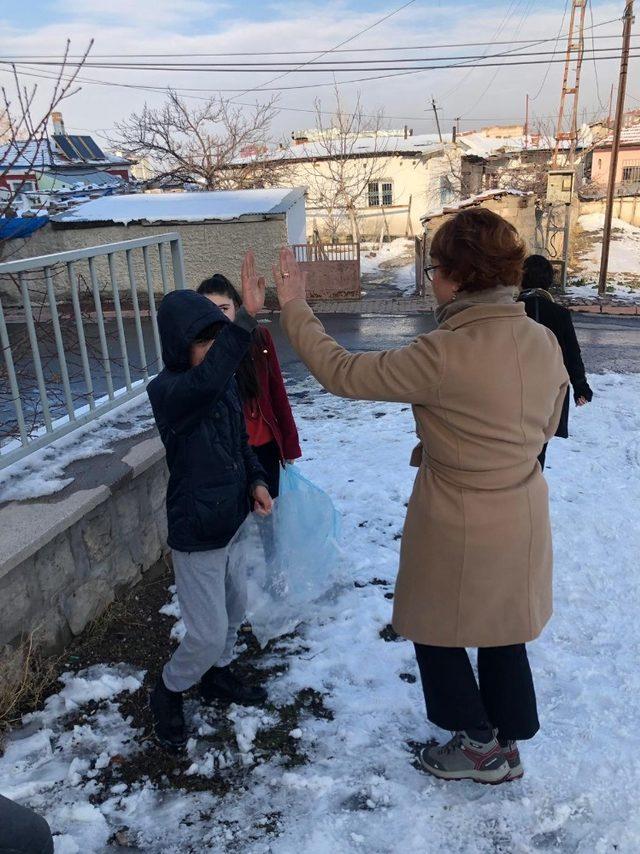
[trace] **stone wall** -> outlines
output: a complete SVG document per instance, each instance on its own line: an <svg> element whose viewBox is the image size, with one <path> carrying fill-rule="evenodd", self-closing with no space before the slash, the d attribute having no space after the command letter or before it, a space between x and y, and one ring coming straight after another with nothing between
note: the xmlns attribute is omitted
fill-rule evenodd
<svg viewBox="0 0 640 854"><path fill-rule="evenodd" d="M186 282L187 287L193 288L215 272L221 272L235 284L239 285L241 263L248 248L252 248L256 254L257 266L271 284L271 266L277 262L279 248L288 244L285 214L268 218L256 218L242 222L186 224L174 225L169 224L114 226L83 228L56 228L50 224L37 231L29 239L10 241L10 261L177 231L182 241ZM6 277L0 277L0 296L6 306L20 304L19 291ZM146 294L145 270L142 249L133 251L133 266L139 292ZM121 292L126 295L129 287L125 253L119 252L116 256L116 274ZM110 291L109 271L106 258L100 258L95 261L98 280L108 299ZM157 249L151 247L150 252L154 292L162 293L162 281ZM54 275L54 285L59 298L68 299L70 295L67 274L62 270L60 275ZM83 293L89 282L88 266L86 262L77 262L77 268ZM166 254L170 288L173 286L170 256L168 250ZM42 289L41 275L37 274L33 280L33 287Z"/></svg>
<svg viewBox="0 0 640 854"><path fill-rule="evenodd" d="M622 196L614 198L613 213L613 217L624 221L635 226L640 227L640 195ZM606 206L605 198L596 200L580 201L579 206L578 214L581 215L597 213L604 214Z"/></svg>
<svg viewBox="0 0 640 854"><path fill-rule="evenodd" d="M520 196L506 195L501 197L490 198L481 202L479 206L493 211L503 217L516 228L525 242L530 253L540 252L540 247L539 243L542 235L536 232L535 204L533 196ZM425 234L429 242L442 223L454 214L450 213L429 219L425 226Z"/></svg>
<svg viewBox="0 0 640 854"><path fill-rule="evenodd" d="M120 473L115 483L74 492L60 499L10 503L0 507L0 524L2 528L2 561L0 565L0 671L5 679L10 679L10 670L19 666L21 641L33 631L37 646L47 653L59 650L105 610L119 592L131 587L167 552L165 501L167 474L164 452L156 436L139 443L128 454L126 474Z"/></svg>

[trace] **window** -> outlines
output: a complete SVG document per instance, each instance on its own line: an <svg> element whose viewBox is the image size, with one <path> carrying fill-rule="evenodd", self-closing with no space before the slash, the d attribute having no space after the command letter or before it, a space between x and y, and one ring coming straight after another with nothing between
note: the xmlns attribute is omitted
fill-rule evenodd
<svg viewBox="0 0 640 854"><path fill-rule="evenodd" d="M632 183L640 183L640 165L636 166L632 166L624 167L622 171L622 181Z"/></svg>
<svg viewBox="0 0 640 854"><path fill-rule="evenodd" d="M32 181L12 180L8 182L12 192L20 191L21 192L34 192L36 189L35 183Z"/></svg>
<svg viewBox="0 0 640 854"><path fill-rule="evenodd" d="M391 206L393 203L393 193L392 182L388 181L374 181L368 183L368 203L369 207Z"/></svg>

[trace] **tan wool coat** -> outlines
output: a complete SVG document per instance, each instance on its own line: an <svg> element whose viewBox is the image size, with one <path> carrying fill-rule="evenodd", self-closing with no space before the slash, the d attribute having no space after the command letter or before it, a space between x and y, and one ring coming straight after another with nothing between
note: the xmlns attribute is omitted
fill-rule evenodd
<svg viewBox="0 0 640 854"><path fill-rule="evenodd" d="M330 337L305 301L296 299L285 306L280 320L296 352L323 386L334 395L355 399L412 403L420 443L411 461L419 467L407 512L394 603L393 626L400 635L423 644L456 647L499 646L527 642L537 637L552 614L552 549L547 486L536 459L544 443L554 435L569 381L558 344L551 331L527 318L522 303L474 305L455 314L433 332L421 335L411 345L384 352L350 354Z"/></svg>

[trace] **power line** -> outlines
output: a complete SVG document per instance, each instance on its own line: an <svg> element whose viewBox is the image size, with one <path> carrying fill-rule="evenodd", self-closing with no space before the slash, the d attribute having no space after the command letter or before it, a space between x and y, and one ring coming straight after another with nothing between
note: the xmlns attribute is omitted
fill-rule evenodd
<svg viewBox="0 0 640 854"><path fill-rule="evenodd" d="M426 65L410 69L384 69L388 73L339 81L340 85L344 85L410 76L432 70L445 70L455 68L469 68L469 65L454 63L446 63L439 65ZM111 87L133 89L150 92L166 92L170 86L162 85L121 83L113 81L107 81L81 77L77 77L78 82ZM478 62L472 67L479 68L531 66L564 62L563 58L555 59L553 57L549 60L525 60L510 62ZM263 91L280 92L322 88L335 85L328 81L321 83L300 85L284 87L271 87ZM47 75L46 72L35 73L28 64L15 63L16 67L28 69L20 72L26 76L45 79L54 79L54 75ZM235 88L224 89L216 88L217 92L221 94L234 94L239 97L251 90L243 90ZM204 92L212 92L211 88L181 87L175 90L181 93ZM596 57L594 61L601 62L621 58L619 53L614 55ZM631 54L632 59L640 56L640 54ZM192 95L184 95L188 97L197 97Z"/></svg>
<svg viewBox="0 0 640 854"><path fill-rule="evenodd" d="M557 36L544 39L519 39L495 40L483 42L432 43L428 45L413 45L378 47L339 49L327 49L324 53L345 53L396 52L406 50L431 50L441 48L464 47L476 47L496 45L523 44L535 44L556 41ZM181 57L221 57L303 55L316 54L318 50L280 51L213 52L199 53L185 52L171 53L167 52L143 53L91 53L93 58L143 58L166 57L172 58ZM61 54L5 54L2 58L10 60L54 59L61 59ZM590 29L604 26L610 23L617 23L621 19L615 18L598 24L586 29ZM616 34L606 35L594 35L594 39L618 39ZM81 54L69 54L68 59L81 58ZM563 36L560 40L566 40L567 36Z"/></svg>
<svg viewBox="0 0 640 854"><path fill-rule="evenodd" d="M479 68L492 66L484 60L506 57L540 57L564 55L566 50L536 51L520 51L514 50L492 54L462 55L446 55L433 57L415 58L409 57L391 60L362 60L344 61L338 66L333 62L308 64L303 68L280 69L289 74L299 70L303 73L347 73L351 71L388 71L399 70L406 71L432 69L443 67L460 67ZM138 63L94 63L88 62L77 66L107 70L155 71L198 73L259 73L272 70L271 65L283 66L285 63L253 63L217 65L210 64L188 65L177 63L156 64ZM41 61L25 63L16 63L0 59L0 65L14 65L35 68L54 66L58 67L60 63L49 61ZM584 52L591 54L608 53L619 50L619 45L587 49ZM415 65L415 63L458 62L465 61L461 66L451 66ZM386 63L379 66L370 64L375 62ZM359 68L345 67L354 65ZM535 1L529 0L529 6Z"/></svg>
<svg viewBox="0 0 640 854"><path fill-rule="evenodd" d="M413 4L416 0L407 0L409 1L392 11L357 33L344 40L334 47L321 53L311 61L316 61L329 53L342 47L389 19ZM286 77L290 72L286 72L252 89L246 90L239 94L239 98L251 92L264 90L270 84Z"/></svg>
<svg viewBox="0 0 640 854"><path fill-rule="evenodd" d="M543 90L551 68L551 62L546 70L539 88L535 95L529 99L531 102L535 101L540 95ZM565 0L563 15L557 37L555 47L557 48L565 22L568 9L569 0Z"/></svg>

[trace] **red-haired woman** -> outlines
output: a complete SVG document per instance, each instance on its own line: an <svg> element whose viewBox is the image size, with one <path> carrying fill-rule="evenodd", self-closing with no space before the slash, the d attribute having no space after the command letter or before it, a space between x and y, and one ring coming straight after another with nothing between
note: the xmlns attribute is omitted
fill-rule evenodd
<svg viewBox="0 0 640 854"><path fill-rule="evenodd" d="M425 747L420 754L423 768L442 779L470 779L494 784L523 775L516 740L532 738L539 728L533 682L525 645L539 635L552 613L552 557L547 486L537 459L545 442L556 432L569 380L553 332L529 319L513 297L521 281L525 248L514 227L488 209L461 211L442 226L432 240L430 268L439 328L401 349L350 355L328 335L305 301L304 278L290 250L282 250L279 269L274 270L282 310L280 322L298 354L327 391L347 398L411 403L421 442L411 460L418 470L406 517L394 603L393 625L398 633L414 642L430 721L456 734L442 747ZM478 685L465 647L478 647Z"/></svg>

